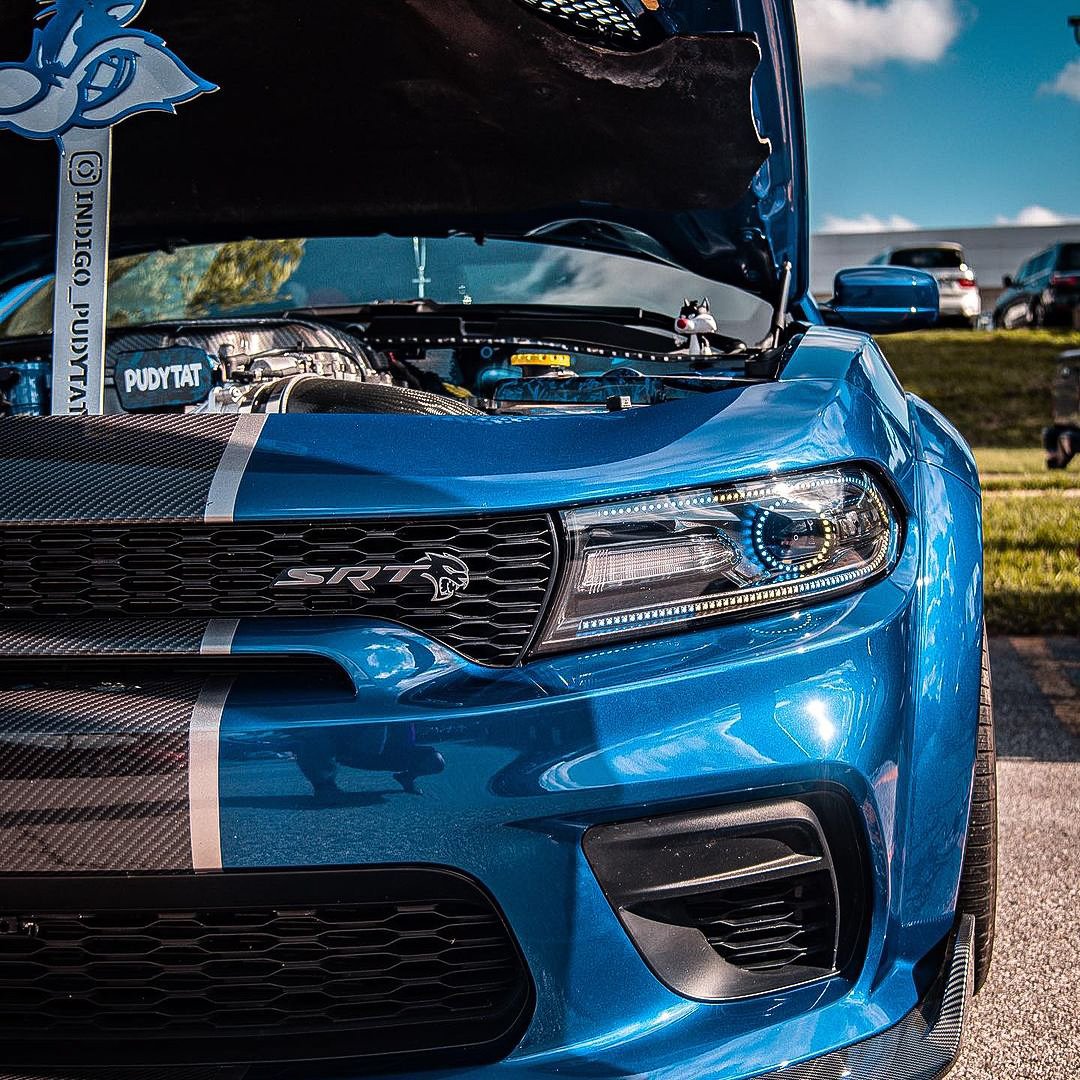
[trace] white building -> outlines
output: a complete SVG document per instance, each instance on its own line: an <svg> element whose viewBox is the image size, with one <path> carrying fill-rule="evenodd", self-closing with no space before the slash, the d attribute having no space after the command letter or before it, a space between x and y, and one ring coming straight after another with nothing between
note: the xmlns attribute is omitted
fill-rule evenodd
<svg viewBox="0 0 1080 1080"><path fill-rule="evenodd" d="M1062 241L1080 242L1080 222L1069 225L1034 226L996 226L976 228L951 228L872 233L817 233L811 237L811 288L816 298L826 299L832 295L833 279L837 270L845 267L863 265L888 247L914 246L931 241L951 241L963 245L968 263L975 271L980 285L984 310L990 310L1002 290L1002 276L1013 275L1024 261L1052 244Z"/></svg>

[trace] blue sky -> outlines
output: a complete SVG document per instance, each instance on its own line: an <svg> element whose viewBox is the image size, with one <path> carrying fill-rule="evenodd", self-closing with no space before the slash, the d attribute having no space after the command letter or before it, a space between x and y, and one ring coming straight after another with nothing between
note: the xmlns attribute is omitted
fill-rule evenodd
<svg viewBox="0 0 1080 1080"><path fill-rule="evenodd" d="M796 0L805 68L813 228L837 231L881 226L972 226L1018 220L1034 224L1080 219L1080 50L1067 24L1068 15L1080 15L1080 0Z"/></svg>

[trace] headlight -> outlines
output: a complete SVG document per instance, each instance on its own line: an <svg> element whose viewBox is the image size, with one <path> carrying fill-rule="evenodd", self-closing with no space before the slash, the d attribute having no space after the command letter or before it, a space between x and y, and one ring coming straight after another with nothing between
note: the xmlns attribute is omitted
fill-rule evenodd
<svg viewBox="0 0 1080 1080"><path fill-rule="evenodd" d="M852 590L889 571L895 563L900 543L899 519L883 486L861 467L845 467L781 476L759 481L611 503L569 511L561 515L569 543L567 567L537 651L552 652L618 638L691 627L703 621L805 604Z"/></svg>

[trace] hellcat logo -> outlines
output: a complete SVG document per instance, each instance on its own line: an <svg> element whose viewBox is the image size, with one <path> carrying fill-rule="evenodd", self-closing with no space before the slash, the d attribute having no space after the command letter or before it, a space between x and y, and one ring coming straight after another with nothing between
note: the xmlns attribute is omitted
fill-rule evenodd
<svg viewBox="0 0 1080 1080"><path fill-rule="evenodd" d="M71 129L108 127L133 114L146 111L175 111L175 106L216 87L193 73L165 44L163 39L149 32L128 27L145 5L145 0L37 0L45 6L37 17L48 22L33 32L30 55L24 63L0 64L0 130L6 128L31 139L60 139ZM101 162L86 155L71 160L73 183L93 184L100 175Z"/></svg>
<svg viewBox="0 0 1080 1080"><path fill-rule="evenodd" d="M388 584L407 584L414 576L426 580L432 587L434 601L448 601L468 588L471 574L463 560L453 554L442 552L426 552L421 560L410 564L363 564L341 567L294 567L282 573L274 583L275 587L304 587L311 588L339 586L346 584L361 594L372 592L377 582Z"/></svg>

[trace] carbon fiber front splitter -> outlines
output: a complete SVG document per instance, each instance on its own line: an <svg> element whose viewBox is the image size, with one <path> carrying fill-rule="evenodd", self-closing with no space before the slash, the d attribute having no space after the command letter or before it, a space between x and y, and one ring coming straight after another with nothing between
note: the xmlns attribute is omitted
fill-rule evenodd
<svg viewBox="0 0 1080 1080"><path fill-rule="evenodd" d="M766 1074L758 1080L937 1080L948 1072L959 1055L964 1024L973 992L974 952L974 918L966 914L959 921L942 974L928 996L898 1024L876 1035L838 1051Z"/></svg>

